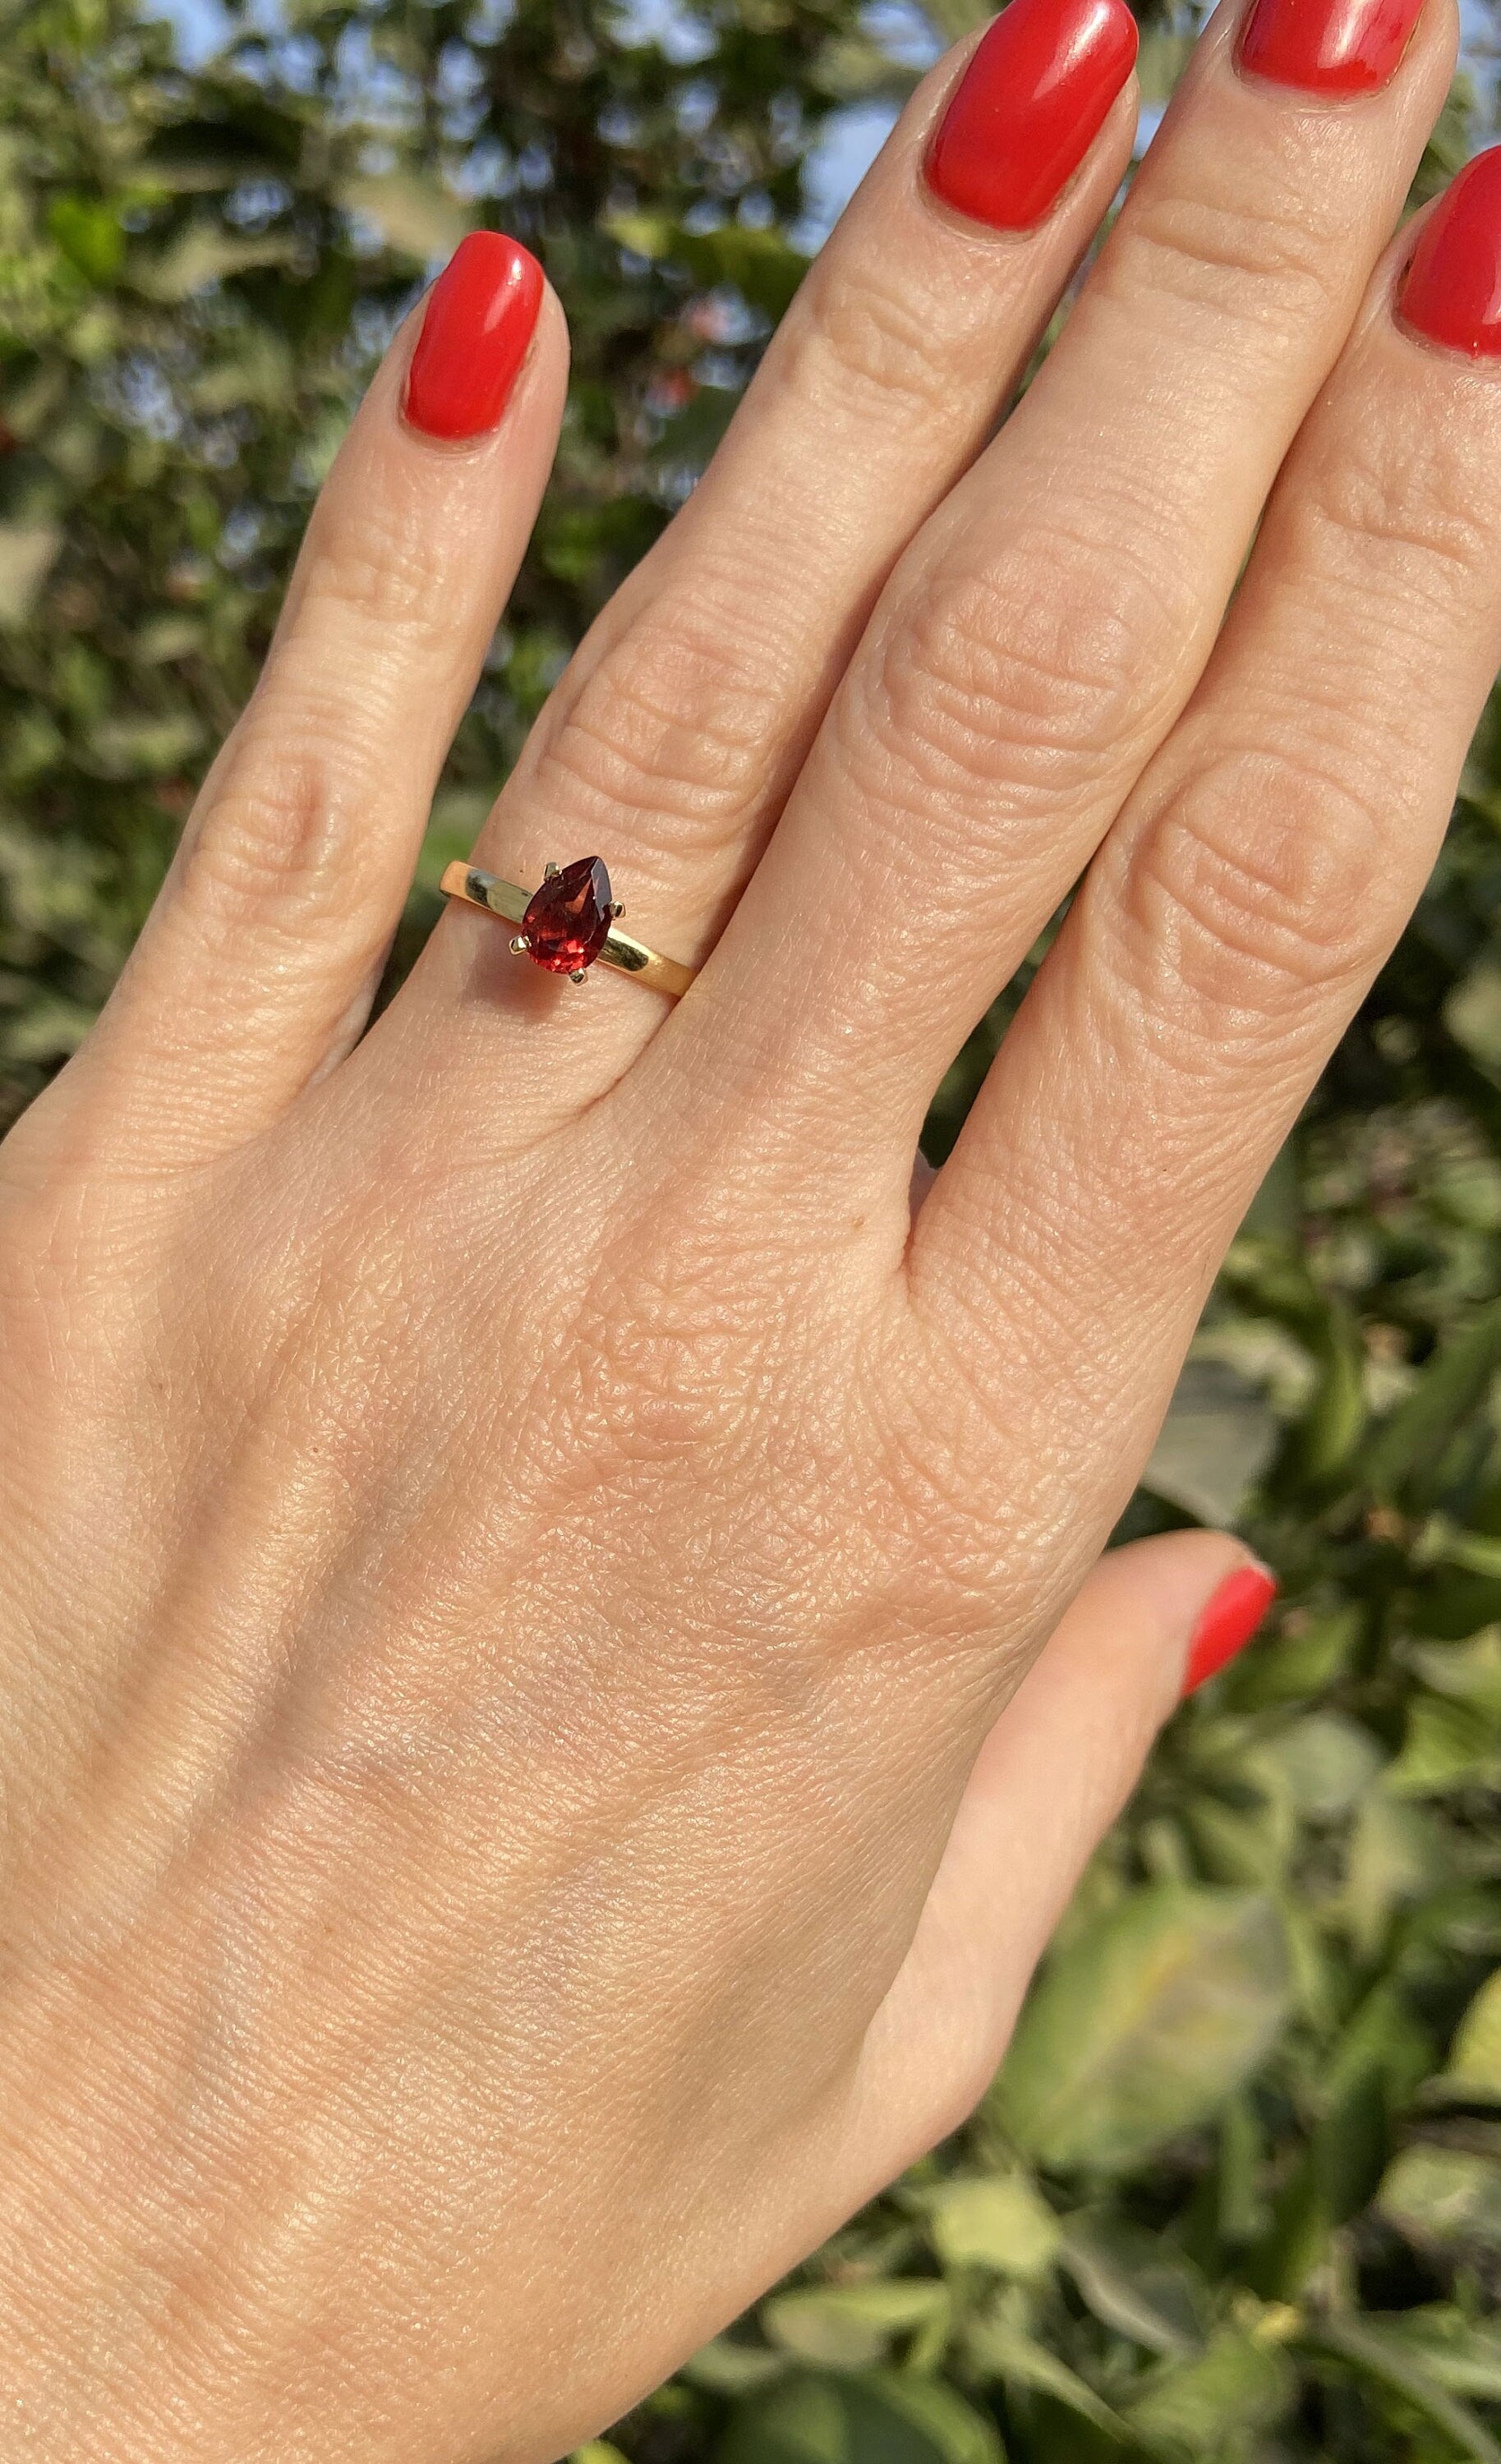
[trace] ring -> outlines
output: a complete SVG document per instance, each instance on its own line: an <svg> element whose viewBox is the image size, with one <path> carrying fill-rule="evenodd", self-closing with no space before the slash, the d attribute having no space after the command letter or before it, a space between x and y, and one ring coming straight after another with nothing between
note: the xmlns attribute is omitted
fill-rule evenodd
<svg viewBox="0 0 1501 2464"><path fill-rule="evenodd" d="M444 895L479 908L520 928L509 943L512 951L552 973L566 974L575 984L583 983L590 967L598 963L627 974L675 1000L694 980L696 970L659 954L615 928L624 907L612 898L608 873L602 859L590 856L561 867L548 863L541 885L533 892L459 861L446 866L439 886Z"/></svg>

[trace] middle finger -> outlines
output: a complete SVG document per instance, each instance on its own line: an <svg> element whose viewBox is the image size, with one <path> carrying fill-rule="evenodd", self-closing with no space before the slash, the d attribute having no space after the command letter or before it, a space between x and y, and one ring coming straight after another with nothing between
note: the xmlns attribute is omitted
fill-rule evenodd
<svg viewBox="0 0 1501 2464"><path fill-rule="evenodd" d="M808 1135L896 1187L938 1075L1087 862L1201 673L1272 478L1350 329L1372 267L1395 222L1451 77L1456 32L1450 0L1431 0L1408 50L1379 92L1349 95L1335 47L1334 94L1273 84L1238 58L1241 11L1225 10L1210 29L1063 337L1009 423L904 556L872 617L769 848L709 967L704 1001L682 1010L643 1065L641 1101L677 1101L698 1087L722 1136L738 1118L775 1172L784 1139ZM1309 15L1308 0L1259 0L1249 54L1266 61L1269 14Z"/></svg>

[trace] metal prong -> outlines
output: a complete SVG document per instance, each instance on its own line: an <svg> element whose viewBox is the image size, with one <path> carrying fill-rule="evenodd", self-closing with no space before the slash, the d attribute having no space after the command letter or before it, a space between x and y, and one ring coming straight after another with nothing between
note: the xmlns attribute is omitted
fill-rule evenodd
<svg viewBox="0 0 1501 2464"><path fill-rule="evenodd" d="M624 903L618 900L612 902L610 909L611 917L617 919L623 916L626 911Z"/></svg>
<svg viewBox="0 0 1501 2464"><path fill-rule="evenodd" d="M570 972L569 980L576 985L584 985L587 979L587 969L580 969Z"/></svg>
<svg viewBox="0 0 1501 2464"><path fill-rule="evenodd" d="M556 862L547 862L544 867L544 880L550 880L559 874L561 868Z"/></svg>
<svg viewBox="0 0 1501 2464"><path fill-rule="evenodd" d="M509 946L512 952L517 955L527 955L530 947L529 938L524 935L517 935L510 939Z"/></svg>

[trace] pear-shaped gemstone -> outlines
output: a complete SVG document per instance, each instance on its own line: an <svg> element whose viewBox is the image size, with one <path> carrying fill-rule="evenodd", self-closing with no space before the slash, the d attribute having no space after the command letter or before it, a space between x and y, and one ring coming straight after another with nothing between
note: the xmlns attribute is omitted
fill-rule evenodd
<svg viewBox="0 0 1501 2464"><path fill-rule="evenodd" d="M543 881L527 904L520 929L532 960L548 971L572 974L587 968L598 956L610 931L612 894L607 868L600 857L576 860Z"/></svg>

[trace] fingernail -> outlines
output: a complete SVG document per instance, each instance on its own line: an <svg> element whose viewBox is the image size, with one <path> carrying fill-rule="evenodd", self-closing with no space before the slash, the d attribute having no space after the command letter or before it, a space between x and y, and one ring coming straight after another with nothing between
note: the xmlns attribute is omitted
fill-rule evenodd
<svg viewBox="0 0 1501 2464"><path fill-rule="evenodd" d="M1265 1567L1253 1563L1237 1570L1221 1584L1203 1610L1190 1639L1181 1695L1185 1698L1227 1664L1257 1632L1277 1592L1276 1580Z"/></svg>
<svg viewBox="0 0 1501 2464"><path fill-rule="evenodd" d="M529 253L507 235L477 231L463 240L430 292L408 378L405 409L409 424L428 434L446 439L469 438L494 428L501 417L536 326L543 290L542 271Z"/></svg>
<svg viewBox="0 0 1501 2464"><path fill-rule="evenodd" d="M1500 145L1477 156L1457 177L1424 226L1402 288L1398 313L1407 326L1425 339L1475 358L1501 358L1501 149Z"/></svg>
<svg viewBox="0 0 1501 2464"><path fill-rule="evenodd" d="M931 144L925 166L929 187L957 211L998 229L1024 231L1041 222L1080 165L1133 69L1138 45L1136 20L1122 0L1012 0L980 41Z"/></svg>
<svg viewBox="0 0 1501 2464"><path fill-rule="evenodd" d="M1401 63L1422 11L1423 0L1256 0L1242 33L1238 57L1242 70L1279 85L1320 96L1344 97L1374 93L1386 84Z"/></svg>

